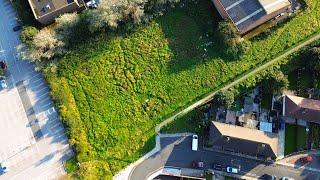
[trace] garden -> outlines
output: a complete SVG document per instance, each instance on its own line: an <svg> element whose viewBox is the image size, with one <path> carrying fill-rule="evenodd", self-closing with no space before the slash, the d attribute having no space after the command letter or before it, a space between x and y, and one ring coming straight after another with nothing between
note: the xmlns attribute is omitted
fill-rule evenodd
<svg viewBox="0 0 320 180"><path fill-rule="evenodd" d="M102 177L110 179L120 170L136 160L154 147L155 136L154 127L161 121L212 91L220 88L225 84L260 64L264 63L296 44L304 40L320 30L320 5L319 0L308 1L309 9L267 34L263 34L250 40L250 47L240 59L226 56L214 35L215 29L220 19L212 6L211 1L200 1L196 5L191 2L167 12L164 16L158 18L127 32L108 32L89 39L75 47L69 49L67 54L60 58L57 67L49 66L44 72L51 88L51 93L69 134L70 142L74 147L77 153L77 160L81 166L75 175L80 178L95 179ZM70 165L70 169L77 169Z"/></svg>
<svg viewBox="0 0 320 180"><path fill-rule="evenodd" d="M297 151L305 150L307 147L307 137L308 135L306 131L306 128L298 125L286 124L285 133L285 155L287 155Z"/></svg>

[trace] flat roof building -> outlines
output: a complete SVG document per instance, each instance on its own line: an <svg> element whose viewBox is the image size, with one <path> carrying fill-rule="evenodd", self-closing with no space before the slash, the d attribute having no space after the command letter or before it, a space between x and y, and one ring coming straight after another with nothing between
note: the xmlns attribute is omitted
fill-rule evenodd
<svg viewBox="0 0 320 180"><path fill-rule="evenodd" d="M81 0L28 0L28 1L30 5L34 16L36 20L43 24L47 24L52 23L55 19L57 17L65 13L68 13L77 11L82 7L84 6L84 2Z"/></svg>
<svg viewBox="0 0 320 180"><path fill-rule="evenodd" d="M271 19L284 12L290 7L291 3L287 0L212 0L215 6L219 12L222 17L226 19L230 19L233 22L240 34L244 34L256 27Z"/></svg>

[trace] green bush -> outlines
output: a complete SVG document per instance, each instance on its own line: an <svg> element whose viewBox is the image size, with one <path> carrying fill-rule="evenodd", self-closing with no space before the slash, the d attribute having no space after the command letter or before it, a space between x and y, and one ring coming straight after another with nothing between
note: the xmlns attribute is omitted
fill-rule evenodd
<svg viewBox="0 0 320 180"><path fill-rule="evenodd" d="M27 26L25 27L24 27L20 35L20 37L23 43L28 44L26 45L30 45L31 44L34 37L39 31L38 29L32 26Z"/></svg>

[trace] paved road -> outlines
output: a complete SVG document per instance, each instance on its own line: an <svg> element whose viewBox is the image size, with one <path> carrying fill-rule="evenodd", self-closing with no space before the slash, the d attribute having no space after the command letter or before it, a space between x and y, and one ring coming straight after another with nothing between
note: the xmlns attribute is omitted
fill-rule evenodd
<svg viewBox="0 0 320 180"><path fill-rule="evenodd" d="M16 48L20 43L19 36L19 32L13 32L12 28L17 24L15 12L9 0L0 0L0 59L6 61L8 65L8 73L7 79L9 87L8 89L0 91L0 138L0 162L5 162L10 170L8 173L0 176L0 179L55 179L65 173L63 166L63 162L74 154L69 145L68 140L63 126L59 119L59 117L53 106L49 93L49 89L44 79L41 74L35 71L35 65L27 61L22 61L17 57Z"/></svg>
<svg viewBox="0 0 320 180"><path fill-rule="evenodd" d="M285 176L293 178L297 180L300 179L305 179L316 180L320 179L320 174L315 172L302 169L297 169L290 167L280 165L276 165L259 161L217 152L200 150L196 152L191 150L191 137L190 136L186 137L181 137L161 138L161 151L150 157L137 166L133 171L130 178L132 180L142 180L147 178L151 173L160 168L166 166L170 166L186 168L191 168L191 162L195 160L200 160L206 162L206 169L211 168L212 163L215 162L221 164L225 167L228 165L239 166L241 175L245 175L252 176L257 178L261 176L266 173L276 175L277 177L281 177Z"/></svg>
<svg viewBox="0 0 320 180"><path fill-rule="evenodd" d="M303 47L315 41L320 39L320 34L316 34L318 35L313 36L307 40L295 46L291 49L282 54L268 62L254 69L242 76L229 83L220 89L211 93L210 94L191 105L160 123L160 124L156 126L155 131L158 132L160 131L161 127L169 123L179 116L181 116L191 111L197 107L210 101L215 94L219 91L224 90L226 90L240 83L250 77L263 70L287 56L299 50Z"/></svg>

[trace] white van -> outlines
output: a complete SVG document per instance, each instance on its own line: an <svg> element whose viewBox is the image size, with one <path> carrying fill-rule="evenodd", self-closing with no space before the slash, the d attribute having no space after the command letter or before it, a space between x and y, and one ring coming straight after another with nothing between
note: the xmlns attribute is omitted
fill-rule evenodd
<svg viewBox="0 0 320 180"><path fill-rule="evenodd" d="M197 151L198 149L198 136L197 135L193 135L192 138L192 149L193 151Z"/></svg>

